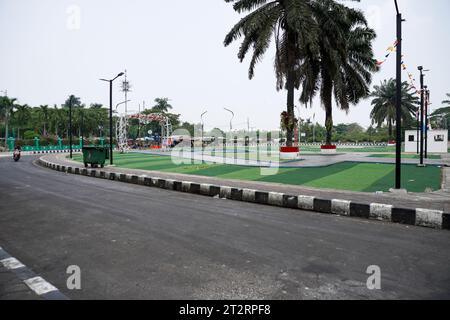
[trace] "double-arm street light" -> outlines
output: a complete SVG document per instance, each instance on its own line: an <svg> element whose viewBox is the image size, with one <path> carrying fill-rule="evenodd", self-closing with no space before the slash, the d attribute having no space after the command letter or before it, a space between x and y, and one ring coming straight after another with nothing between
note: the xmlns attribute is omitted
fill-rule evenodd
<svg viewBox="0 0 450 320"><path fill-rule="evenodd" d="M112 112L113 114L112 106L113 104L112 99L112 95L113 81L120 77L124 75L123 71L114 78L109 80L105 79L99 79L102 81L109 82L110 86L110 117L109 121L110 129L110 165L113 165L113 133L112 135L113 127L113 119Z"/></svg>

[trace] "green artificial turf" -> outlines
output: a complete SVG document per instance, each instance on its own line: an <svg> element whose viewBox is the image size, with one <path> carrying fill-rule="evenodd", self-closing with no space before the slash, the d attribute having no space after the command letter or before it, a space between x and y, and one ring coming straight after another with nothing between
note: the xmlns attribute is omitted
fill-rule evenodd
<svg viewBox="0 0 450 320"><path fill-rule="evenodd" d="M361 163L340 163L326 167L312 168L293 168L263 169L256 167L202 163L191 164L189 159L176 159L183 164L175 164L169 156L130 153L128 154L115 154L114 162L117 167L188 174L230 179L269 182L329 189L370 192L387 191L393 186L395 175L394 171L395 166L391 164ZM434 166L428 166L422 169L412 165L402 165L402 186L411 192L423 192L428 188L439 191L441 183L441 169ZM74 160L82 161L82 155L74 155Z"/></svg>
<svg viewBox="0 0 450 320"><path fill-rule="evenodd" d="M396 157L395 154L373 154L367 157L378 158L394 158ZM409 159L420 159L420 155L414 154L402 154L402 158ZM428 155L428 159L437 160L441 159L441 156L439 155Z"/></svg>

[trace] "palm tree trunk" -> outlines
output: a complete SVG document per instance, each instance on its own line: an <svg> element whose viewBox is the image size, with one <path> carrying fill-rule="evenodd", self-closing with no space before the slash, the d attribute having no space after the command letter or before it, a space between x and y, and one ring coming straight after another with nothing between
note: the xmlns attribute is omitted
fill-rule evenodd
<svg viewBox="0 0 450 320"><path fill-rule="evenodd" d="M294 123L295 114L294 113L294 103L295 81L295 73L294 69L295 59L295 34L288 31L288 45L287 60L288 64L287 81L286 85L287 87L287 111L290 123ZM288 126L287 130L286 141L287 139L286 146L291 148L293 144L294 132L294 127Z"/></svg>
<svg viewBox="0 0 450 320"><path fill-rule="evenodd" d="M289 118L293 120L294 116L294 77L292 72L289 72L289 74L287 78L287 110L289 117ZM287 139L286 146L291 147L294 135L294 129L288 126L287 130L287 134L286 139Z"/></svg>
<svg viewBox="0 0 450 320"><path fill-rule="evenodd" d="M393 134L392 121L390 118L388 121L388 131L389 139L393 140L391 139L393 139L392 132Z"/></svg>
<svg viewBox="0 0 450 320"><path fill-rule="evenodd" d="M333 127L332 108L332 88L331 81L325 76L323 80L323 102L325 110L326 116L325 122L326 132L326 145L331 145L332 143L332 131Z"/></svg>

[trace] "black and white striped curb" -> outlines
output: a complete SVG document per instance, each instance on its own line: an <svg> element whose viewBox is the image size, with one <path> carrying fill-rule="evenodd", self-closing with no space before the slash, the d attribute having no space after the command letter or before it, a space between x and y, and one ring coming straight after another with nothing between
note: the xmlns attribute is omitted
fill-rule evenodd
<svg viewBox="0 0 450 320"><path fill-rule="evenodd" d="M45 154L62 153L68 153L71 151L69 150L43 150L39 151L26 151L22 153L30 155L41 154ZM73 149L72 152L75 153L80 153L83 151L80 149Z"/></svg>
<svg viewBox="0 0 450 320"><path fill-rule="evenodd" d="M4 266L8 270L14 272L18 278L22 281L34 292L39 296L44 299L49 300L68 300L68 298L63 294L55 287L41 277L36 275L33 271L28 268L18 260L10 255L3 249L0 246L0 264Z"/></svg>
<svg viewBox="0 0 450 320"><path fill-rule="evenodd" d="M225 186L220 186L168 179L143 175L135 175L122 173L68 166L52 163L40 158L37 164L62 172L87 176L159 188L232 200L310 211L322 213L390 222L440 229L450 230L450 214L442 211L418 208L414 209L399 208L392 205L374 203L370 204L362 204L351 201L334 199L320 199L312 196L294 195Z"/></svg>

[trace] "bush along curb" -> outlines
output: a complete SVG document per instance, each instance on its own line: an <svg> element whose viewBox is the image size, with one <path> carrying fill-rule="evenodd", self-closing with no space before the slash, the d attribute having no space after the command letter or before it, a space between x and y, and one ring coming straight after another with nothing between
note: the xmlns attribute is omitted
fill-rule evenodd
<svg viewBox="0 0 450 320"><path fill-rule="evenodd" d="M370 204L361 204L350 201L334 199L333 200L321 199L315 197L299 195L295 196L282 193L262 191L225 186L221 186L153 177L142 175L136 175L92 169L68 166L52 163L40 158L37 164L61 172L117 181L169 190L239 201L316 212L335 215L352 217L424 227L450 230L450 213L444 213L443 211L417 208L413 209L398 208L392 205L374 203Z"/></svg>

